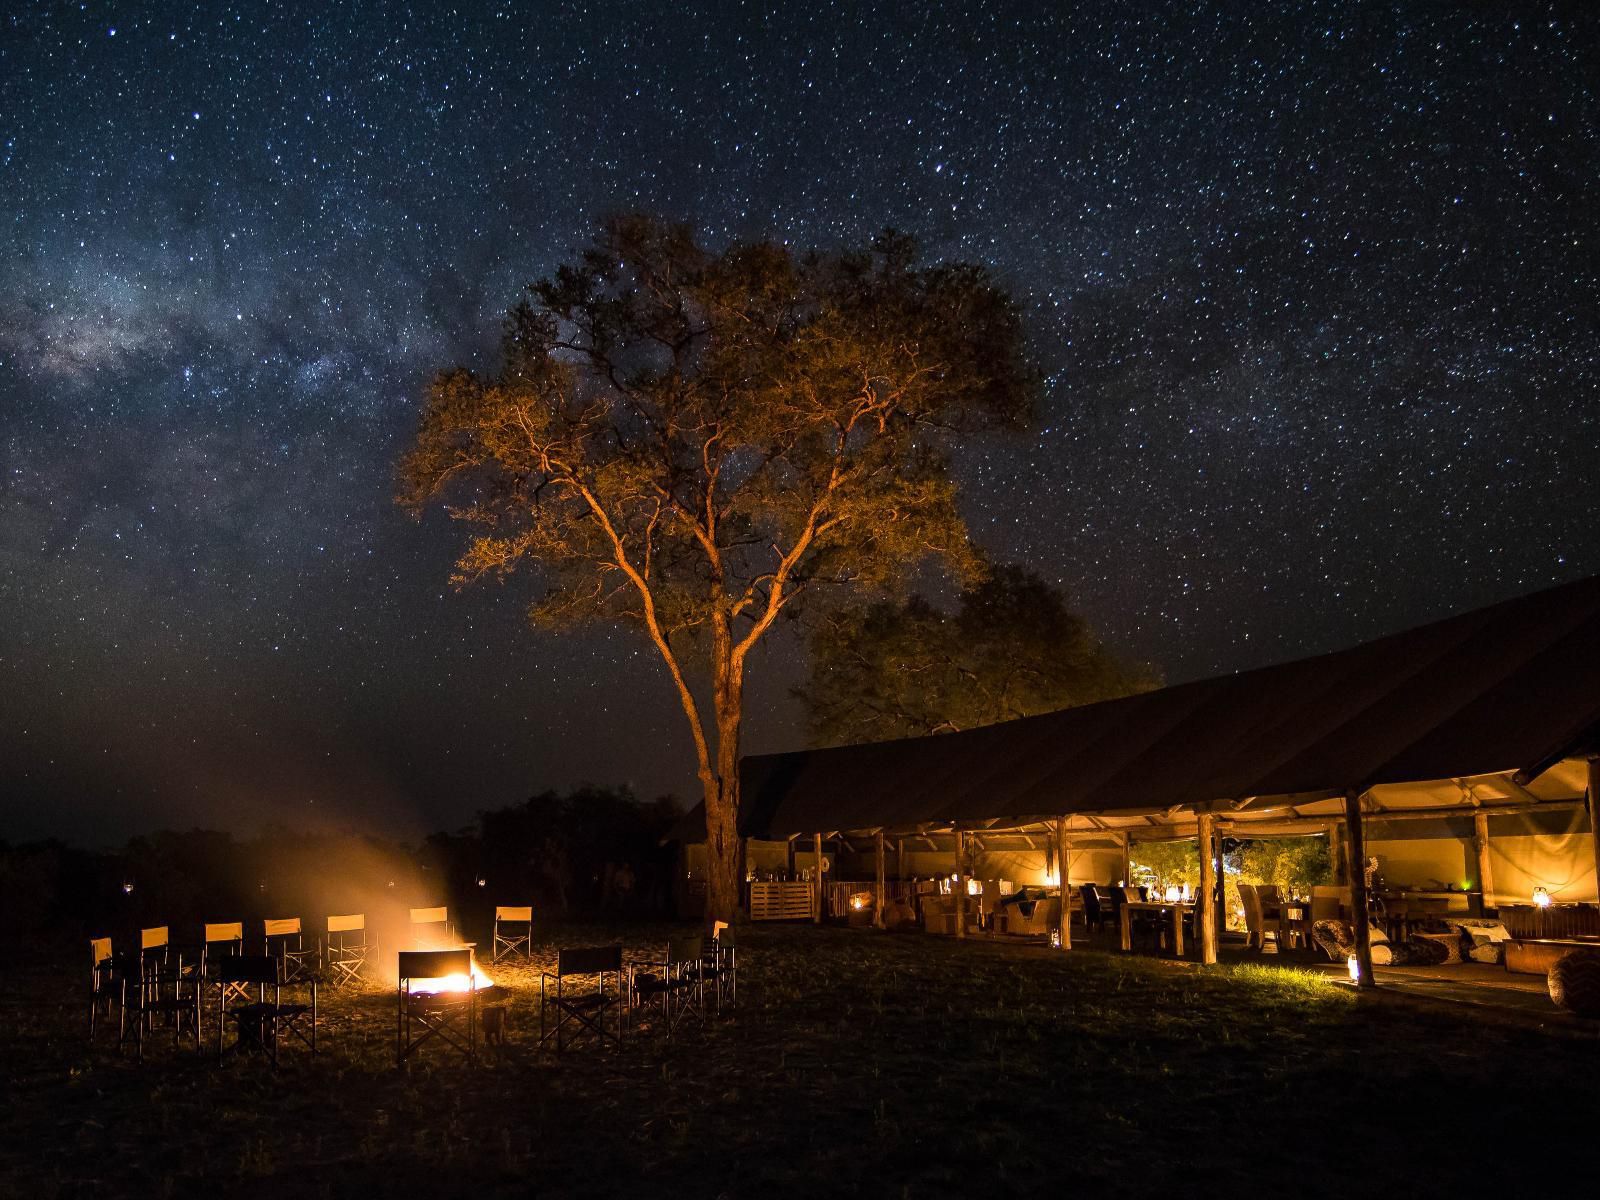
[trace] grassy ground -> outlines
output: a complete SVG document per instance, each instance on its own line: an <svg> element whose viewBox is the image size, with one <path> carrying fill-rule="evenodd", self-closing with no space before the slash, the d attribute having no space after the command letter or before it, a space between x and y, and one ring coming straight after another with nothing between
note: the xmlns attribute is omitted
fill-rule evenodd
<svg viewBox="0 0 1600 1200"><path fill-rule="evenodd" d="M1171 1193L1206 1197L1228 1187L1309 1197L1360 1190L1414 1196L1526 1193L1563 1176L1593 1128L1600 1049L1593 1037L1554 1036L1460 1012L1363 997L1303 971L1240 966L1208 970L1132 957L834 929L758 927L743 937L739 1011L668 1043L642 1036L622 1052L535 1053L537 982L532 968L495 971L513 990L512 1047L502 1061L472 1070L436 1053L403 1072L393 1066L393 992L375 988L326 1000L322 1057L287 1051L279 1072L251 1059L216 1066L158 1043L143 1067L83 1040L79 979L69 968L38 965L0 980L0 1196L176 1194L222 1185L228 1195L590 1196L972 1196ZM646 951L666 930L625 930L630 951Z"/></svg>

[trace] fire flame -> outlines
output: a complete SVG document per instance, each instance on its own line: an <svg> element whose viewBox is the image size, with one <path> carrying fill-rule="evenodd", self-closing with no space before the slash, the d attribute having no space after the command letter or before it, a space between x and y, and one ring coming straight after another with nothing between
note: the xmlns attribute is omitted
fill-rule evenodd
<svg viewBox="0 0 1600 1200"><path fill-rule="evenodd" d="M412 994L436 994L448 992L466 992L470 990L481 991L493 985L493 980L481 969L474 956L471 960L471 975L457 974L440 977L413 979L409 980L409 989Z"/></svg>

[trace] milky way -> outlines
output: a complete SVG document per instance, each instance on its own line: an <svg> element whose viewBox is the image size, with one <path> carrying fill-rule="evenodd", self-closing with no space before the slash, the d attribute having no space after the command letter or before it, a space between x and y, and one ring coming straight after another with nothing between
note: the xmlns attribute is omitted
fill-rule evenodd
<svg viewBox="0 0 1600 1200"><path fill-rule="evenodd" d="M453 545L445 520L411 524L392 507L393 460L413 427L426 375L451 361L484 362L517 288L568 256L607 211L644 208L695 222L713 243L757 235L831 247L891 225L919 234L930 255L988 263L1024 302L1045 387L1040 424L1027 438L967 447L961 465L969 520L985 547L1064 583L1113 643L1181 680L1330 648L1600 569L1600 206L1595 203L1600 32L1584 9L1347 5L888 5L889 13L818 1L769 11L750 5L306 6L11 5L0 32L0 691L0 837L57 832L95 842L159 824L353 821L396 830L455 824L541 787L587 779L688 792L690 756L661 673L632 633L535 637L523 622L528 580L456 594L444 586ZM791 647L760 662L749 744L766 750L799 742Z"/></svg>

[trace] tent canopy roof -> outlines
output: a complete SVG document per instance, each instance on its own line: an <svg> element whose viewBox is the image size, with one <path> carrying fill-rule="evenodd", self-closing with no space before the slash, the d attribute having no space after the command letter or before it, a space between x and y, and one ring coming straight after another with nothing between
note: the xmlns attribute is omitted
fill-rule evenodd
<svg viewBox="0 0 1600 1200"><path fill-rule="evenodd" d="M1530 800L1566 795L1571 785L1562 781L1548 797L1521 788L1563 759L1600 750L1600 576L1464 614L1330 654L952 734L744 758L742 830L749 836L782 838L807 833L1027 822L1070 814L1191 814L1202 809L1307 807L1354 789L1400 800L1408 785L1500 775L1499 794Z"/></svg>

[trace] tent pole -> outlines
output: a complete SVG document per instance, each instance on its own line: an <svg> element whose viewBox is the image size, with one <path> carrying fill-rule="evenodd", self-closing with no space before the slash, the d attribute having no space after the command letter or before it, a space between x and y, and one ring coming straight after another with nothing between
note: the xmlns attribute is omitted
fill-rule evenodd
<svg viewBox="0 0 1600 1200"><path fill-rule="evenodd" d="M822 923L824 892L823 850L822 846L823 840L822 833L814 833L814 852L815 856L814 871L814 903L813 922L818 925Z"/></svg>
<svg viewBox="0 0 1600 1200"><path fill-rule="evenodd" d="M1357 967L1357 987L1369 990L1376 986L1372 962L1369 920L1369 900L1366 881L1364 835L1360 805L1361 793L1350 789L1345 796L1348 867L1352 906L1352 921Z"/></svg>
<svg viewBox="0 0 1600 1200"><path fill-rule="evenodd" d="M1122 877L1121 881L1124 886L1132 885L1131 872L1131 835L1124 830L1119 836L1121 850L1122 870Z"/></svg>
<svg viewBox="0 0 1600 1200"><path fill-rule="evenodd" d="M1059 915L1059 943L1062 950L1071 950L1070 905L1071 897L1069 876L1070 848L1067 817L1061 816L1055 821L1055 856L1060 896Z"/></svg>
<svg viewBox="0 0 1600 1200"><path fill-rule="evenodd" d="M886 878L886 861L885 838L881 828L876 834L875 843L876 871L876 910L874 920L874 927L880 929L885 927Z"/></svg>
<svg viewBox="0 0 1600 1200"><path fill-rule="evenodd" d="M967 881L965 857L965 831L957 829L955 833L955 841L956 879L952 888L956 924L955 933L956 938L965 938L965 920Z"/></svg>
<svg viewBox="0 0 1600 1200"><path fill-rule="evenodd" d="M1476 855L1478 878L1478 887L1481 893L1480 916L1494 904L1492 874L1489 850L1488 816L1481 811L1474 814L1474 827L1473 842Z"/></svg>
<svg viewBox="0 0 1600 1200"><path fill-rule="evenodd" d="M1199 906L1200 961L1208 966L1217 962L1218 937L1218 885L1215 850L1215 818L1211 812L1202 812L1197 815L1198 846L1200 863Z"/></svg>

